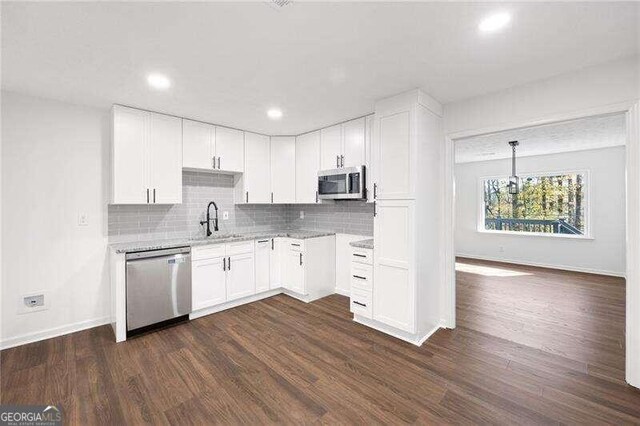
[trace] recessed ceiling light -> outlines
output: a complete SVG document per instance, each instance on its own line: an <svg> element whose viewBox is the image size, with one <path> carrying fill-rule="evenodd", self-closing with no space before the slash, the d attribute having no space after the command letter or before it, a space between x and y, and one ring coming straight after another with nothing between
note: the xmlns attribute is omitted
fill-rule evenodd
<svg viewBox="0 0 640 426"><path fill-rule="evenodd" d="M511 21L511 17L509 13L503 12L499 12L501 13L496 13L487 17L479 23L479 28L481 32L489 33L497 31L503 28Z"/></svg>
<svg viewBox="0 0 640 426"><path fill-rule="evenodd" d="M171 86L171 82L165 75L153 73L148 75L147 80L148 84L153 88L159 90L163 90L167 89Z"/></svg>
<svg viewBox="0 0 640 426"><path fill-rule="evenodd" d="M282 118L283 114L282 110L281 110L278 108L272 108L267 111L267 113L268 117L273 120L276 120Z"/></svg>

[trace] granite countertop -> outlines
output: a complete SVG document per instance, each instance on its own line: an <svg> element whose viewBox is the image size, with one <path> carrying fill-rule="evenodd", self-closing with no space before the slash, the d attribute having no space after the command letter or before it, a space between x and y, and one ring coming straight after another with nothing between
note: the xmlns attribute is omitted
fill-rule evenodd
<svg viewBox="0 0 640 426"><path fill-rule="evenodd" d="M192 247L205 245L220 244L247 241L265 238L271 238L282 237L298 239L304 239L335 235L335 232L324 231L302 230L286 230L280 231L277 230L273 231L268 231L249 233L242 233L220 234L207 238L195 238L165 239L145 241L134 241L130 242L109 244L110 248L117 253L125 253L191 246Z"/></svg>
<svg viewBox="0 0 640 426"><path fill-rule="evenodd" d="M350 242L350 245L357 248L372 249L374 248L374 239L368 239L364 240L354 241Z"/></svg>

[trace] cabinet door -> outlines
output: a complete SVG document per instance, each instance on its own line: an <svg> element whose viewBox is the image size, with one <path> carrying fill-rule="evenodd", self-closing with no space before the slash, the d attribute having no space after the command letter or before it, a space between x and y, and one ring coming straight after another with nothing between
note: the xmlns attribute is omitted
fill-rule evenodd
<svg viewBox="0 0 640 426"><path fill-rule="evenodd" d="M411 333L415 333L415 285L413 276L414 264L414 205L415 201L395 200L382 201L378 200L376 205L377 209L377 214L374 220L374 236L375 242L374 259L373 316L376 320L397 328Z"/></svg>
<svg viewBox="0 0 640 426"><path fill-rule="evenodd" d="M149 136L148 147L150 170L150 202L158 204L173 204L182 202L182 119L175 117L153 113L149 114Z"/></svg>
<svg viewBox="0 0 640 426"><path fill-rule="evenodd" d="M350 167L361 166L366 164L365 137L365 124L366 120L364 117L359 119L350 121L343 124L343 167Z"/></svg>
<svg viewBox="0 0 640 426"><path fill-rule="evenodd" d="M296 171L295 164L296 160L295 147L295 137L271 137L271 190L273 194L273 203L287 203L285 204L295 203L296 194L295 190L296 178Z"/></svg>
<svg viewBox="0 0 640 426"><path fill-rule="evenodd" d="M372 151L373 149L373 129L374 115L366 116L365 131L365 154L366 176L367 202L373 202L374 198L374 188L373 186L375 169L374 156Z"/></svg>
<svg viewBox="0 0 640 426"><path fill-rule="evenodd" d="M270 138L266 136L245 132L245 165L243 178L245 190L245 202L252 203L271 203L270 164Z"/></svg>
<svg viewBox="0 0 640 426"><path fill-rule="evenodd" d="M265 239L255 241L255 281L256 293L264 292L270 289L270 277L271 279L270 271L271 243L272 239Z"/></svg>
<svg viewBox="0 0 640 426"><path fill-rule="evenodd" d="M217 157L218 169L224 171L242 173L244 170L244 132L238 130L221 127L215 127L215 156Z"/></svg>
<svg viewBox="0 0 640 426"><path fill-rule="evenodd" d="M342 125L335 125L321 130L321 170L334 169L341 167L341 161L340 157L343 153L342 146Z"/></svg>
<svg viewBox="0 0 640 426"><path fill-rule="evenodd" d="M248 253L227 257L227 298L229 301L256 294L254 262L254 253Z"/></svg>
<svg viewBox="0 0 640 426"><path fill-rule="evenodd" d="M297 293L302 295L306 294L304 282L304 264L303 252L286 249L285 268L285 288L289 289Z"/></svg>
<svg viewBox="0 0 640 426"><path fill-rule="evenodd" d="M226 274L223 263L225 257L218 257L192 261L192 310L194 311L216 305L226 301L226 289L225 278Z"/></svg>
<svg viewBox="0 0 640 426"><path fill-rule="evenodd" d="M282 287L282 274L281 247L281 238L272 238L270 244L271 244L270 251L270 288L273 289L277 288Z"/></svg>
<svg viewBox="0 0 640 426"><path fill-rule="evenodd" d="M112 113L113 122L112 161L112 192L111 203L116 204L147 204L147 173L146 150L145 146L148 114L147 112L114 105Z"/></svg>
<svg viewBox="0 0 640 426"><path fill-rule="evenodd" d="M375 140L377 144L376 169L377 199L408 199L413 198L412 167L412 160L413 154L411 140L411 111L404 111L389 115L377 117Z"/></svg>
<svg viewBox="0 0 640 426"><path fill-rule="evenodd" d="M299 136L296 139L295 155L296 183L296 203L315 203L318 201L317 192L318 173L320 165L320 131L314 132Z"/></svg>
<svg viewBox="0 0 640 426"><path fill-rule="evenodd" d="M213 161L213 147L212 147L215 128L209 124L183 119L183 168L212 170L214 168Z"/></svg>

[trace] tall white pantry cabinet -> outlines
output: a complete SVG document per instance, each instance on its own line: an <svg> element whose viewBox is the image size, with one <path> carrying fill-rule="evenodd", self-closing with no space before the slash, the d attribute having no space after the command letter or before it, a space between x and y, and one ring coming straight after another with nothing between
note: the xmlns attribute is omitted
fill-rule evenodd
<svg viewBox="0 0 640 426"><path fill-rule="evenodd" d="M444 186L444 172L441 159L444 154L445 141L442 124L442 106L418 89L376 102L375 109L373 151L375 166L373 181L375 186L374 225L374 274L372 319L354 315L355 320L418 345L440 327L440 287L444 271L444 259L440 249L443 240Z"/></svg>

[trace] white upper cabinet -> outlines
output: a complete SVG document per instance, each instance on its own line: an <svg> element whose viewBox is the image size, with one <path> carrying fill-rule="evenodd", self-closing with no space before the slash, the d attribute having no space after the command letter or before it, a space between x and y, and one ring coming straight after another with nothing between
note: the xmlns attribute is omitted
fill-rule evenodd
<svg viewBox="0 0 640 426"><path fill-rule="evenodd" d="M321 130L321 170L360 166L365 164L366 157L365 138L365 129L366 117L354 120L330 127Z"/></svg>
<svg viewBox="0 0 640 426"><path fill-rule="evenodd" d="M366 117L365 126L365 160L366 172L367 202L374 202L374 190L373 186L374 178L373 178L375 167L374 163L373 146L372 139L373 141L373 130L374 116L371 115Z"/></svg>
<svg viewBox="0 0 640 426"><path fill-rule="evenodd" d="M359 119L350 121L343 124L343 146L341 164L344 167L352 167L366 165L365 132L366 117L364 117Z"/></svg>
<svg viewBox="0 0 640 426"><path fill-rule="evenodd" d="M209 124L183 119L183 167L187 169L211 170L239 173L244 171L245 152L244 145L244 131L219 127Z"/></svg>
<svg viewBox="0 0 640 426"><path fill-rule="evenodd" d="M244 172L244 132L239 130L220 127L215 127L215 153L217 170L238 173Z"/></svg>
<svg viewBox="0 0 640 426"><path fill-rule="evenodd" d="M271 190L273 194L273 203L296 203L296 137L271 137Z"/></svg>
<svg viewBox="0 0 640 426"><path fill-rule="evenodd" d="M111 203L116 204L138 204L147 203L147 177L146 173L147 153L145 140L147 132L147 112L119 106L114 106L112 112L113 123L112 144L112 186Z"/></svg>
<svg viewBox="0 0 640 426"><path fill-rule="evenodd" d="M213 164L214 158L214 149L215 127L209 124L183 119L183 168L192 169L212 169L216 166Z"/></svg>
<svg viewBox="0 0 640 426"><path fill-rule="evenodd" d="M248 203L271 203L271 188L270 157L270 137L247 132L245 134L245 171L243 176L245 193L244 197L244 201Z"/></svg>
<svg viewBox="0 0 640 426"><path fill-rule="evenodd" d="M116 204L173 204L182 202L182 122L180 118L119 106L113 106L112 173L112 190L111 203Z"/></svg>
<svg viewBox="0 0 640 426"><path fill-rule="evenodd" d="M315 131L297 137L295 149L295 179L296 203L318 203L317 188L318 172L320 168L320 131Z"/></svg>
<svg viewBox="0 0 640 426"><path fill-rule="evenodd" d="M414 197L414 180L412 176L415 172L413 166L415 160L414 149L411 139L411 110L406 110L387 114L378 114L376 120L375 138L376 162L375 166L376 172L375 183L377 187L377 199L410 199Z"/></svg>
<svg viewBox="0 0 640 426"><path fill-rule="evenodd" d="M182 202L182 120L176 117L149 113L150 125L149 152L151 198L150 202L162 204L173 204Z"/></svg>
<svg viewBox="0 0 640 426"><path fill-rule="evenodd" d="M340 124L331 127L325 128L320 131L321 135L321 169L325 170L328 169L335 169L341 167L341 162L343 154L342 143L342 125Z"/></svg>

